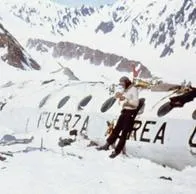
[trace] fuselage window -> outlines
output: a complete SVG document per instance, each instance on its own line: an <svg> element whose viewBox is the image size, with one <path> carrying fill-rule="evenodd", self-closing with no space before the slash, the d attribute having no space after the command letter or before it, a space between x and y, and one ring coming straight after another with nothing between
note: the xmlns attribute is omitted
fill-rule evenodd
<svg viewBox="0 0 196 194"><path fill-rule="evenodd" d="M103 103L101 108L101 112L105 112L111 108L116 101L116 98L115 97L111 97L109 98Z"/></svg>
<svg viewBox="0 0 196 194"><path fill-rule="evenodd" d="M195 121L196 119L196 110L194 110L192 114L192 117Z"/></svg>
<svg viewBox="0 0 196 194"><path fill-rule="evenodd" d="M167 102L163 104L158 110L157 115L160 117L164 116L170 112L173 108L174 107L172 107L170 102Z"/></svg>
<svg viewBox="0 0 196 194"><path fill-rule="evenodd" d="M139 100L139 104L136 112L137 112L138 115L143 114L145 107L145 98L140 98Z"/></svg>
<svg viewBox="0 0 196 194"><path fill-rule="evenodd" d="M89 103L92 98L92 95L88 95L90 96L87 96L80 101L78 105L78 110L83 110L84 107Z"/></svg>
<svg viewBox="0 0 196 194"><path fill-rule="evenodd" d="M68 101L70 98L70 96L64 96L66 97L62 98L58 104L57 108L59 109L63 107Z"/></svg>
<svg viewBox="0 0 196 194"><path fill-rule="evenodd" d="M46 96L40 101L39 108L42 108L47 101L51 95L50 94Z"/></svg>

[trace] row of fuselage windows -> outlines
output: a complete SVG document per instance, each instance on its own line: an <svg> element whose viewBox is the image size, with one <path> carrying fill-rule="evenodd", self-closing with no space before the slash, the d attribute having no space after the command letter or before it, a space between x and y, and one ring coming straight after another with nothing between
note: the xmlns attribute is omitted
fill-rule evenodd
<svg viewBox="0 0 196 194"><path fill-rule="evenodd" d="M111 97L105 101L102 105L100 110L101 112L105 112L112 107L115 101L116 100L112 97ZM87 96L80 101L77 108L79 110L83 110L85 106L87 106L90 101L91 101L92 97L92 95L89 95ZM65 104L69 101L70 97L68 94L67 96L63 97L59 102L57 106L58 109L62 108ZM46 96L45 96L41 101L39 105L39 108L42 108L46 103L49 99L51 95L50 94Z"/></svg>
<svg viewBox="0 0 196 194"><path fill-rule="evenodd" d="M105 112L111 108L115 102L116 101L114 97L111 97L107 99L102 105L100 110L101 112ZM90 101L91 101L92 97L92 95L89 95L85 97L79 102L77 109L79 110L83 110L85 106L87 106ZM69 101L70 97L68 94L67 96L63 97L59 102L57 106L58 109L62 108L65 104ZM39 108L42 108L50 97L52 95L48 94L50 95L45 96L41 101L39 105ZM196 119L196 110L194 110L192 114L192 117L195 121ZM144 110L144 107L143 108ZM159 114L158 115L159 117Z"/></svg>

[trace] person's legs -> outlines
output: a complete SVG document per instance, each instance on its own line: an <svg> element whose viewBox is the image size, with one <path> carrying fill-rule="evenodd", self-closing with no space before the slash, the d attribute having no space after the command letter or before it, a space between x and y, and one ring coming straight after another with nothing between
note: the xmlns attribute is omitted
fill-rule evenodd
<svg viewBox="0 0 196 194"><path fill-rule="evenodd" d="M126 141L127 135L129 132L130 128L128 127L127 127L129 123L127 121L127 126L123 129L119 140L117 146L116 145L115 150L116 154L119 154L122 150L125 145Z"/></svg>
<svg viewBox="0 0 196 194"><path fill-rule="evenodd" d="M134 112L130 110L127 110L125 114L124 115L124 123L122 125L122 129L123 129L119 140L114 152L109 156L112 158L113 158L119 154L123 149L125 145L126 141L127 135L130 131L132 128L133 123L134 119L133 114Z"/></svg>
<svg viewBox="0 0 196 194"><path fill-rule="evenodd" d="M122 113L119 117L115 127L111 134L107 139L108 144L112 145L116 140L119 136L120 132L122 129L122 128L124 121L124 113Z"/></svg>
<svg viewBox="0 0 196 194"><path fill-rule="evenodd" d="M110 145L112 145L116 140L119 136L119 134L122 128L122 126L124 122L124 115L122 112L121 115L119 117L115 127L111 134L107 139L105 144L104 145L97 148L97 150L108 150Z"/></svg>

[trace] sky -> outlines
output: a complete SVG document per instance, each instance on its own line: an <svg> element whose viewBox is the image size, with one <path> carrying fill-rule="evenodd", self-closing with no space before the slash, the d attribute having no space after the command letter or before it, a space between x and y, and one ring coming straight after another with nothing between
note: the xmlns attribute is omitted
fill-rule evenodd
<svg viewBox="0 0 196 194"><path fill-rule="evenodd" d="M111 4L115 2L117 0L56 0L56 2L57 2L71 6L75 7L83 5L91 5L99 7L100 6L106 4Z"/></svg>

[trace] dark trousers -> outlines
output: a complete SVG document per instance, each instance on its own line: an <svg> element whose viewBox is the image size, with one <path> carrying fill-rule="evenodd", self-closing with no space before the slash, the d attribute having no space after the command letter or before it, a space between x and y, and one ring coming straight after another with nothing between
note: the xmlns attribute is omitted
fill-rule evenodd
<svg viewBox="0 0 196 194"><path fill-rule="evenodd" d="M133 125L136 111L134 110L123 109L121 112L121 115L119 117L115 127L111 134L107 139L108 144L111 145L116 141L118 137L120 138L116 147L115 146L115 151L118 155L120 153L125 145L128 133L132 130ZM120 132L121 132L121 136L119 137Z"/></svg>

